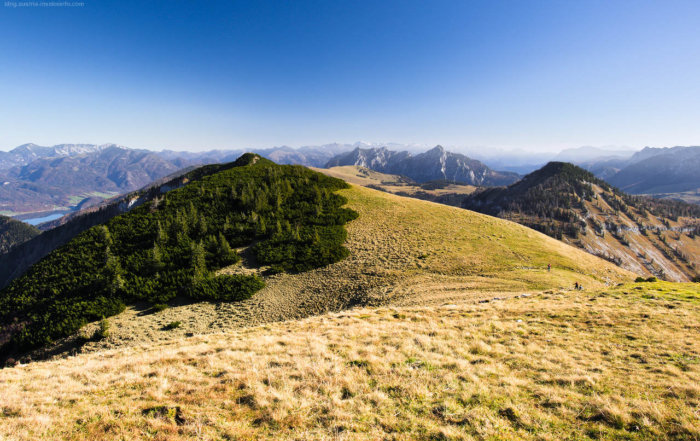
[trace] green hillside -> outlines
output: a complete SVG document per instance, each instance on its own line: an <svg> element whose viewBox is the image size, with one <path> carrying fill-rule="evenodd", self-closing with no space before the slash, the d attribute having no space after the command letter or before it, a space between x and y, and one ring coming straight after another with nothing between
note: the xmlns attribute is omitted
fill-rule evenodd
<svg viewBox="0 0 700 441"><path fill-rule="evenodd" d="M234 248L251 246L259 264L268 266L268 272L300 272L338 261L349 253L342 245L346 236L344 224L356 216L355 212L340 207L347 201L333 191L348 187L344 182L298 166L279 166L256 155L246 154L220 172L221 166L206 167L192 173L194 180L184 187L170 192L78 235L66 245L54 251L0 292L0 352L2 356L44 345L75 332L87 322L120 313L126 304L138 301L164 303L178 296L186 296L193 300L235 301L247 298L265 285L258 275L215 275L216 270L237 262L240 258Z"/></svg>
<svg viewBox="0 0 700 441"><path fill-rule="evenodd" d="M40 234L40 231L36 228L23 222L4 216L0 216L0 254L4 254L13 247L26 241Z"/></svg>

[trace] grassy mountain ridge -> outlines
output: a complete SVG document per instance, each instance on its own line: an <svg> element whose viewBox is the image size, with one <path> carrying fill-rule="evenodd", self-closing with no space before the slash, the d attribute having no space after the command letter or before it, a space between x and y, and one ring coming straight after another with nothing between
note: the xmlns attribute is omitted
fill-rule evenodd
<svg viewBox="0 0 700 441"><path fill-rule="evenodd" d="M232 247L252 245L259 264L268 266L268 272L303 271L337 261L348 255L342 244L345 238L344 223L356 216L353 212L340 207L346 200L333 192L346 186L345 182L296 166L279 166L256 155L247 154L230 166L211 166L191 172L192 181L183 187L166 193L102 224L80 233L68 243L52 252L0 292L1 351L4 355L48 344L55 339L72 334L89 321L121 313L125 304L137 301L164 303L180 295L196 300L232 301L247 298L263 286L262 280L255 274L218 275L216 271L241 259Z"/></svg>
<svg viewBox="0 0 700 441"><path fill-rule="evenodd" d="M40 234L40 231L36 228L23 222L4 216L0 216L0 255L7 253L10 249L27 241Z"/></svg>
<svg viewBox="0 0 700 441"><path fill-rule="evenodd" d="M351 184L364 186L402 196L408 196L420 199L456 206L460 206L464 196L473 193L478 187L462 183L457 183L443 180L418 183L407 177L382 173L362 166L339 166L326 169L317 168L313 170L342 179Z"/></svg>
<svg viewBox="0 0 700 441"><path fill-rule="evenodd" d="M601 256L637 273L651 275L672 280L687 281L698 274L700 242L700 207L682 202L627 195L583 169L568 163L552 162L509 187L486 189L468 196L462 205L466 208L513 220Z"/></svg>
<svg viewBox="0 0 700 441"><path fill-rule="evenodd" d="M555 289L571 289L576 281L591 290L634 279L635 275L597 257L521 225L459 208L391 194L361 187L352 186L337 192L348 200L347 207L359 213L359 217L346 225L348 257L336 263L300 273L265 274L250 256L249 248L241 251L242 260L234 266L223 268L219 274L257 274L265 280L265 287L248 299L237 302L174 303L166 310L153 314L144 314L148 304L130 306L122 313L109 319L112 324L110 338L81 345L81 351L92 351L180 339L191 333L200 334L227 331L258 324L279 322L365 305L441 305L463 300L476 301ZM75 340L55 342L48 354L37 354L36 358L68 351ZM91 323L79 334L89 336L99 331L99 323ZM181 322L181 327L165 332L160 329L172 322Z"/></svg>
<svg viewBox="0 0 700 441"><path fill-rule="evenodd" d="M266 285L249 298L238 302L183 303L149 315L134 306L111 318L108 338L88 343L76 357L0 369L1 434L22 439L111 439L149 437L157 439L507 439L629 439L684 439L699 433L693 414L697 396L698 344L690 335L698 320L696 287L666 283L617 285L632 280L634 275L610 263L519 224L467 210L351 185L336 192L359 217L346 224L348 258L301 273L262 274ZM242 274L250 263L241 251L242 261L217 273ZM574 281L584 284L586 292L573 291ZM83 331L89 334L100 325L92 322Z"/></svg>

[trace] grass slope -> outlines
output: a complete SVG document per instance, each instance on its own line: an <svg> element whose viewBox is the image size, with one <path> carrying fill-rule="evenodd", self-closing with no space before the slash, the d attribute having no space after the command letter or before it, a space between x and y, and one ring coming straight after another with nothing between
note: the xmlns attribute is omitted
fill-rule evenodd
<svg viewBox="0 0 700 441"><path fill-rule="evenodd" d="M249 299L233 303L203 303L175 305L156 314L147 314L147 305L136 305L111 319L110 338L86 344L81 350L88 351L136 345L149 342L165 342L188 335L227 331L245 326L301 318L360 305L439 305L464 299L477 300L498 296L503 297L554 289L570 289L576 281L591 289L634 279L635 275L594 256L515 223L457 208L355 186L337 192L347 200L347 207L359 213L358 218L346 224L347 238L344 245L350 252L348 257L336 263L298 274L264 275L248 249L239 249L242 261L219 271L231 274L259 274L267 285ZM171 322L182 322L180 327L166 332L161 329ZM89 337L99 329L94 322L83 330ZM68 342L59 341L54 349L60 353L62 344ZM547 264L552 264L552 272L547 271Z"/></svg>
<svg viewBox="0 0 700 441"><path fill-rule="evenodd" d="M460 206L465 195L470 195L479 188L472 185L461 184L445 181L434 181L423 183L417 183L403 176L382 173L362 166L338 166L325 169L318 168L313 170L344 180L348 183L376 189L403 196L408 196L455 206Z"/></svg>
<svg viewBox="0 0 700 441"><path fill-rule="evenodd" d="M697 410L700 400L700 341L695 337L700 327L700 289L698 285L661 282L624 285L593 292L557 292L476 303L463 296L463 302L435 307L390 307L363 309L213 335L197 336L167 344L80 355L66 360L42 362L0 371L0 437L11 439L98 439L211 440L300 439L393 440L700 440Z"/></svg>

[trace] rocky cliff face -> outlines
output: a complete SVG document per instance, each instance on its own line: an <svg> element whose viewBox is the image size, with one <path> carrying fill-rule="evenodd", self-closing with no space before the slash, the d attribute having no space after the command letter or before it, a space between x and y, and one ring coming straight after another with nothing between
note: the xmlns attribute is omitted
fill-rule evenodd
<svg viewBox="0 0 700 441"><path fill-rule="evenodd" d="M518 180L519 176L515 173L494 171L479 161L460 154L447 151L440 145L426 152L415 155L405 151L399 152L389 150L383 147L367 149L357 148L351 152L339 155L333 158L327 163L325 167L345 166L349 165L360 166L384 173L406 176L418 182L425 182L435 180L443 180L481 186L491 186L508 185Z"/></svg>

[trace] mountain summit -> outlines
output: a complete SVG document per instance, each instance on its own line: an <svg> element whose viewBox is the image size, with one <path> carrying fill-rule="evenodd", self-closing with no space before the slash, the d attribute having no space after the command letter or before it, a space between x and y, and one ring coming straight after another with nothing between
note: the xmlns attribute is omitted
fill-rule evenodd
<svg viewBox="0 0 700 441"><path fill-rule="evenodd" d="M596 177L591 173L575 165L562 162L550 162L542 168L526 176L518 182L506 188L487 189L466 197L462 207L517 222L579 247L637 273L651 275L674 281L688 281L694 277L700 261L696 252L700 243L700 207L681 202L628 195Z"/></svg>
<svg viewBox="0 0 700 441"><path fill-rule="evenodd" d="M110 147L120 147L114 144L95 145L91 144L62 144L51 146L41 146L31 143L27 143L14 148L8 152L4 152L0 151L0 170L8 169L13 167L26 165L37 159L57 158L92 153L100 151Z"/></svg>
<svg viewBox="0 0 700 441"><path fill-rule="evenodd" d="M391 151L384 147L365 149L359 147L348 153L342 154L333 158L326 164L326 168L351 165L364 167L384 173L406 176L418 182L424 182L436 180L443 180L481 186L488 186L507 185L517 181L518 175L511 172L500 172L492 170L480 161L472 159L464 155L447 151L439 145L421 154L414 155L406 151Z"/></svg>

